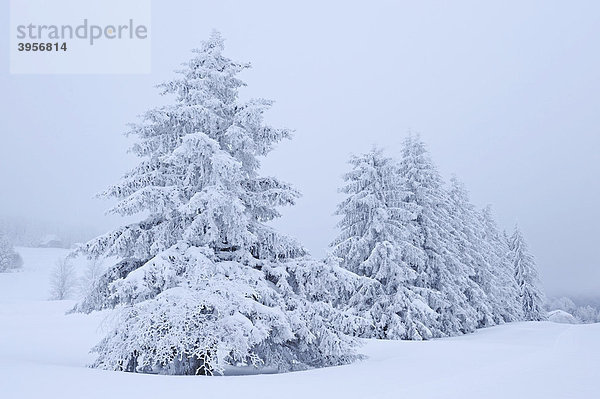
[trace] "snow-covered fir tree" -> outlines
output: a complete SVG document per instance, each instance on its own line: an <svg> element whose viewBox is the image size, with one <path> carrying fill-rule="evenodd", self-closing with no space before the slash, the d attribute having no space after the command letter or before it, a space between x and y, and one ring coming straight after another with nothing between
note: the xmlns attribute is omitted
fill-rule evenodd
<svg viewBox="0 0 600 399"><path fill-rule="evenodd" d="M499 229L493 215L492 208L488 205L478 213L479 217L481 245L480 250L485 260L483 267L479 269L480 281L489 298L489 302L492 308L496 324L508 322L523 320L523 309L519 299L520 295L518 287L514 278L514 271L510 257L510 249L503 234Z"/></svg>
<svg viewBox="0 0 600 399"><path fill-rule="evenodd" d="M545 320L545 312L543 308L544 301L542 293L538 285L538 275L534 258L529 252L526 242L518 226L515 226L514 231L509 241L510 254L510 258L514 272L514 277L518 286L520 302L522 306L525 320L536 321Z"/></svg>
<svg viewBox="0 0 600 399"><path fill-rule="evenodd" d="M15 252L14 248L8 239L4 235L0 234L0 272L4 272L13 271L21 268L23 262L19 254Z"/></svg>
<svg viewBox="0 0 600 399"><path fill-rule="evenodd" d="M405 239L408 234L404 227L415 215L400 203L403 190L396 166L392 159L384 156L380 150L374 149L368 153L350 158L351 171L345 175L346 185L339 190L349 196L338 207L336 214L343 217L338 225L342 232L332 244L333 254L339 258L343 267L366 277L349 303L355 311L366 315L370 323L365 329L354 332L361 336L396 339L427 339L433 335L427 326L434 324L436 315L422 295L427 295L427 290L414 285L417 274L406 260L425 256L422 252Z"/></svg>
<svg viewBox="0 0 600 399"><path fill-rule="evenodd" d="M160 85L162 93L175 96L175 103L147 111L143 122L133 126L129 133L139 138L132 151L144 160L117 184L109 188L105 194L119 201L112 211L120 215L149 214L140 222L126 225L89 242L83 250L92 256L116 256L122 260L106 272L75 310L87 312L121 304L115 328L94 349L99 355L94 366L118 370L175 374L211 374L224 371L226 367L250 365L283 371L346 363L354 359L353 340L339 332L354 321L335 309L334 305L355 289L356 278L337 266L309 259L298 243L264 224L278 216L277 206L293 204L299 193L288 184L275 178L259 176L259 157L269 153L275 143L290 137L290 130L271 127L263 122L263 115L273 102L262 99L240 101L237 91L245 85L238 76L249 64L235 62L223 55L224 43L219 33L213 33L172 81Z"/></svg>
<svg viewBox="0 0 600 399"><path fill-rule="evenodd" d="M402 200L405 206L416 208L415 217L404 227L408 234L407 238L410 243L421 250L422 256L410 258L409 262L417 274L416 286L429 290L427 297L428 304L438 315L436 322L430 328L436 336L456 335L472 331L477 327L477 311L470 302L469 289L472 285L468 278L472 272L461 260L460 249L455 238L450 198L439 173L432 161L424 144L418 135L409 135L404 142L398 172L404 183L404 194Z"/></svg>
<svg viewBox="0 0 600 399"><path fill-rule="evenodd" d="M483 242L484 238L479 222L478 212L476 208L470 201L468 192L465 185L454 175L450 182L450 187L448 191L451 218L456 249L458 250L458 259L463 264L469 278L463 281L464 285L463 289L469 304L476 312L477 328L491 326L497 324L498 320L494 313L492 302L491 277L485 255L481 252L488 246Z"/></svg>

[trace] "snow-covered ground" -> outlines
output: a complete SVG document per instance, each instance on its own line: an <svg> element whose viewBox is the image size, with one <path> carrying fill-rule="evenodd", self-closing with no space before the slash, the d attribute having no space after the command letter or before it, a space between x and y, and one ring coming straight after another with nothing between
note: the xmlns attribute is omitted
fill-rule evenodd
<svg viewBox="0 0 600 399"><path fill-rule="evenodd" d="M574 325L549 323L516 323L482 330L467 336L422 342L368 340L361 350L369 359L351 365L286 374L220 377L165 376L132 374L91 369L85 366L93 359L88 350L101 338L107 313L64 315L75 301L48 301L50 274L56 260L66 254L67 250L18 248L24 260L24 268L21 272L0 274L0 398L153 398L176 397L245 398L458 398L600 398L600 324ZM84 262L78 261L76 265L81 274Z"/></svg>

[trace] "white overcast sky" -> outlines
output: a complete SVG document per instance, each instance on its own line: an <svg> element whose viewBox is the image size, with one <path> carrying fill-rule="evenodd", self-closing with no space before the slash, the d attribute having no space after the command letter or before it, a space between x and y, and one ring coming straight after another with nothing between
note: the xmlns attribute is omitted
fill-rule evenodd
<svg viewBox="0 0 600 399"><path fill-rule="evenodd" d="M153 86L167 78L214 27L227 38L227 54L236 60L251 61L254 68L243 75L249 85L242 95L267 97L277 101L267 120L296 130L294 141L282 144L263 163L265 171L295 184L305 194L294 208L287 209L275 226L299 239L319 257L336 234L334 208L341 198L337 193L349 154L368 150L373 143L387 148L392 155L409 129L420 131L445 178L454 172L468 185L475 205L493 204L501 226L510 230L517 220L530 243L549 294L594 294L600 292L600 164L600 1L417 2L413 1L312 2L153 1L152 6L152 74L143 75L8 75L8 37L1 40L0 169L0 215L37 217L46 221L95 226L106 230L120 220L103 216L109 202L91 198L137 162L126 151L129 142L121 135L138 114L162 101ZM1 13L2 26L8 25L8 13Z"/></svg>

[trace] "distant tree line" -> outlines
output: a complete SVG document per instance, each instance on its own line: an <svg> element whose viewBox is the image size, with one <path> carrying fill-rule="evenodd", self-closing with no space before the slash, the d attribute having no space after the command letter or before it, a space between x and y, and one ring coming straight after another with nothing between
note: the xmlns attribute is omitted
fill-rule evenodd
<svg viewBox="0 0 600 399"><path fill-rule="evenodd" d="M61 223L42 222L31 218L0 216L0 233L12 242L12 244L18 246L35 247L42 246L49 241L55 241L50 245L66 248L71 248L77 243L84 243L95 236L99 233L98 229L80 226L71 226Z"/></svg>

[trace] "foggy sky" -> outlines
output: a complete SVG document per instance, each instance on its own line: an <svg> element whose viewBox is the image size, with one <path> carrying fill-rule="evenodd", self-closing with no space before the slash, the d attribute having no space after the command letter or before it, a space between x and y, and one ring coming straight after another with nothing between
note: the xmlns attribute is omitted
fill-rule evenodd
<svg viewBox="0 0 600 399"><path fill-rule="evenodd" d="M138 161L125 151L130 143L123 135L126 125L147 109L164 101L153 86L169 78L195 47L216 27L227 38L225 54L239 61L252 61L253 69L242 74L249 86L243 90L243 97L260 96L277 101L267 116L268 123L295 129L295 140L281 144L263 163L264 171L295 184L304 194L295 207L286 209L275 226L299 239L318 257L336 235L334 211L342 196L337 193L349 154L368 150L373 143L385 147L393 156L409 128L420 133L445 178L455 172L467 185L476 206L493 205L501 227L510 230L517 221L529 241L548 294L600 294L599 152L600 148L600 2L576 2L444 2L299 2L294 4L256 2L154 1L152 7L152 74L146 75L9 75L8 71L8 37L1 40L0 215L21 216L108 229L121 220L103 215L110 202L92 198ZM9 13L2 13L0 21L7 27Z"/></svg>

